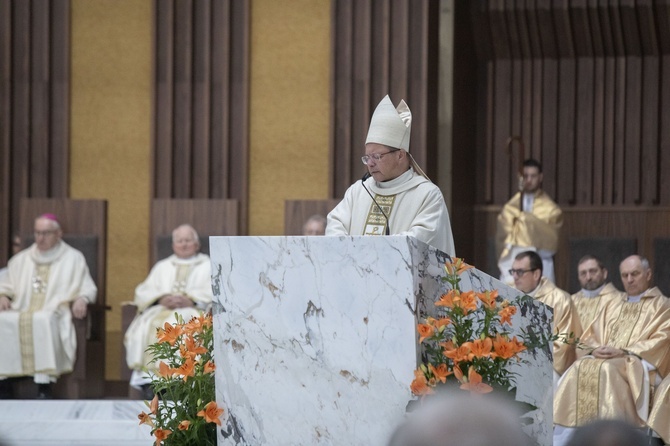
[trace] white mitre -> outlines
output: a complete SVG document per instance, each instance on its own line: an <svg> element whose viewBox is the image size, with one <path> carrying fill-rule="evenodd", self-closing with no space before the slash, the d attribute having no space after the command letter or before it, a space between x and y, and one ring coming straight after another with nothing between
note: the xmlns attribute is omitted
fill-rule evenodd
<svg viewBox="0 0 670 446"><path fill-rule="evenodd" d="M377 106L372 116L366 140L366 144L371 143L376 143L385 145L389 147L404 150L408 153L411 164L415 171L429 180L429 178L416 162L409 152L410 139L412 116L410 109L403 99L396 108L393 104L387 94Z"/></svg>
<svg viewBox="0 0 670 446"><path fill-rule="evenodd" d="M385 145L393 148L402 149L409 152L410 137L412 116L409 108L405 102L401 100L397 108L393 104L387 94L377 106L372 116L366 140L366 143L376 143Z"/></svg>

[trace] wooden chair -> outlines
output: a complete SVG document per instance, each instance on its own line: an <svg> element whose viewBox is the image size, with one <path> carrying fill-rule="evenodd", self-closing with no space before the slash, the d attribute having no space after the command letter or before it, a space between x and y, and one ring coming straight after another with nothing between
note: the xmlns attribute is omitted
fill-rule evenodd
<svg viewBox="0 0 670 446"><path fill-rule="evenodd" d="M151 206L150 239L150 269L157 261L172 255L172 232L177 226L187 223L193 226L199 233L201 244L201 252L209 254L209 236L230 236L238 234L238 200L226 199L154 199ZM137 312L136 306L130 302L126 302L122 307L122 332L125 333ZM124 346L123 350L124 354L121 363L121 379L129 381L131 372L126 363Z"/></svg>
<svg viewBox="0 0 670 446"><path fill-rule="evenodd" d="M340 199L324 199L320 200L285 200L285 227L284 231L285 235L303 235L303 226L307 219L316 214L326 217L329 212L342 200Z"/></svg>
<svg viewBox="0 0 670 446"><path fill-rule="evenodd" d="M77 353L73 371L60 377L54 387L54 397L59 398L81 399L86 398L103 398L105 388L105 311L109 309L105 304L106 276L107 219L107 202L103 200L76 200L64 198L47 199L25 198L20 201L19 212L19 229L24 246L29 246L34 241L33 230L35 218L44 213L53 213L57 216L63 231L63 240L83 253L93 279L98 289L96 303L89 305L87 318L81 320L73 318L77 341ZM16 390L18 397L32 397L34 386L19 382Z"/></svg>

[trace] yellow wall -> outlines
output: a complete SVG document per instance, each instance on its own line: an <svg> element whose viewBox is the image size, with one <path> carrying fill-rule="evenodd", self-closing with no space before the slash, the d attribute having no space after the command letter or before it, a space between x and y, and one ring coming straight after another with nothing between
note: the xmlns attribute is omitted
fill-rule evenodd
<svg viewBox="0 0 670 446"><path fill-rule="evenodd" d="M151 172L152 0L72 0L71 178L70 191L72 198L90 198L107 199L109 203L107 289L107 302L113 308L108 317L106 379L118 379L121 361L120 302L132 299L133 289L148 273L148 228ZM250 193L249 234L283 234L284 200L294 198L326 198L328 191L329 68L330 38L330 0L253 0L251 6L250 95Z"/></svg>
<svg viewBox="0 0 670 446"><path fill-rule="evenodd" d="M249 233L253 235L283 235L284 200L296 198L308 199L327 198L328 188L329 75L330 33L330 2L326 0L253 0L251 11L251 38L250 189Z"/></svg>
<svg viewBox="0 0 670 446"><path fill-rule="evenodd" d="M120 316L120 301L132 300L134 287L146 276L148 263L148 226L150 193L151 127L151 72L152 0L73 0L71 14L72 23L71 48L71 174L70 193L72 198L92 198L108 200L107 303L113 307L107 318L108 330L106 379L118 379L121 355Z"/></svg>

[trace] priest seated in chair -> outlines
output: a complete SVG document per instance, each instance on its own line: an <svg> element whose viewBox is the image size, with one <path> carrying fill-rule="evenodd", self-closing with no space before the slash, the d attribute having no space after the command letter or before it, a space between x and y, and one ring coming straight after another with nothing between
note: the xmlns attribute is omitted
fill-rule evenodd
<svg viewBox="0 0 670 446"><path fill-rule="evenodd" d="M17 254L9 261L7 275L0 283L0 355L0 390L3 398L12 398L12 392L8 378L32 376L38 388L38 398L52 398L51 385L60 375L71 372L74 366L77 344L72 317L82 319L86 317L88 304L95 302L97 290L83 254L62 241L63 232L55 214L43 214L36 219L34 225L35 242L31 246Z"/></svg>
<svg viewBox="0 0 670 446"><path fill-rule="evenodd" d="M166 258L157 262L147 277L135 290L134 304L138 307L138 313L130 325L124 337L127 364L132 371L130 386L141 391L144 398L149 400L153 396L150 387L150 374L156 372L158 366L146 350L148 346L156 342L156 328L163 328L165 323L176 324L175 313L179 314L185 322L210 309L212 298L210 257L199 252L200 246L199 236L192 226L186 224L178 227L172 232L172 244L173 254Z"/></svg>

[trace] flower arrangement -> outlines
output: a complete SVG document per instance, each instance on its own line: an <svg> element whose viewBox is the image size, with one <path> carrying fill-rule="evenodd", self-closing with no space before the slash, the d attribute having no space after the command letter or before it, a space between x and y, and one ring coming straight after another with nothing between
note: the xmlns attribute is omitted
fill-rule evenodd
<svg viewBox="0 0 670 446"><path fill-rule="evenodd" d="M418 324L419 340L423 347L422 363L415 373L415 377L411 385L411 392L418 396L434 393L438 385L449 384L459 385L460 389L476 393L489 393L496 387L508 390L514 385L513 376L508 366L511 361L520 361L519 354L527 348L522 341L510 336L512 323L511 318L517 311L517 306L498 297L497 290L481 292L461 291L459 285L461 272L473 267L455 257L451 262L447 261L444 266L446 274L441 280L448 283L451 288L434 303L438 317L428 317Z"/></svg>
<svg viewBox="0 0 670 446"><path fill-rule="evenodd" d="M155 439L155 445L183 445L187 444L216 445L216 425L221 425L220 417L225 411L215 403L215 382L214 375L215 365L212 357L213 337L212 318L211 314L204 314L197 318L193 318L186 324L178 314L176 324L165 323L164 327L157 330L157 342L149 346L148 350L159 365L157 373L152 375L151 386L155 396L149 405L149 413L142 412L138 416L141 424L147 424L153 428L151 432Z"/></svg>

